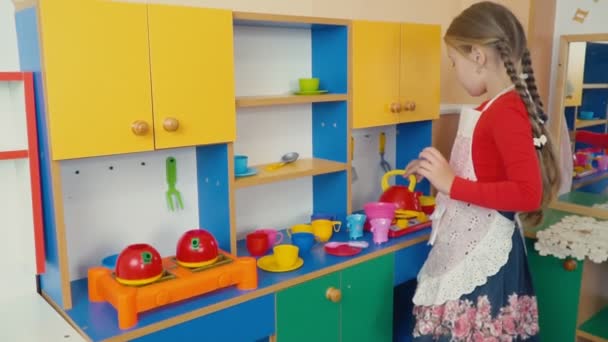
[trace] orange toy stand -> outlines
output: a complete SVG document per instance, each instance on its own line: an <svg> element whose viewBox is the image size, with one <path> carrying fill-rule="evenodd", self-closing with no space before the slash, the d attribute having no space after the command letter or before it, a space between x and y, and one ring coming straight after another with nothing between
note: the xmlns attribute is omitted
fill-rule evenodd
<svg viewBox="0 0 608 342"><path fill-rule="evenodd" d="M89 301L94 302L108 302L117 310L119 326L120 329L127 329L136 325L138 321L138 314L150 310L197 296L222 288L236 285L239 290L252 290L257 288L257 270L255 258L245 257L238 258L221 250L217 263L194 269L179 266L174 256L163 258L164 275L157 281L151 284L140 286L129 286L120 284L115 278L113 271L105 267L93 267L88 270L88 285Z"/></svg>

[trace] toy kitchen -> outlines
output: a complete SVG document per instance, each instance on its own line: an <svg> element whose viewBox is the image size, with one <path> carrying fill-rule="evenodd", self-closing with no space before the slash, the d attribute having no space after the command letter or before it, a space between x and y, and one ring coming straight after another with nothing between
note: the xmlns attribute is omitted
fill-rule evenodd
<svg viewBox="0 0 608 342"><path fill-rule="evenodd" d="M427 243L435 203L428 182L405 175L403 169L431 140L432 122L439 114L440 27L436 25L358 21L242 12L189 6L97 1L40 0L19 7L16 15L22 71L34 72L39 145L45 246L40 284L41 295L85 338L91 341L160 341L203 338L207 341L390 341L400 327L393 327L393 316L404 315L408 308L396 303L398 288L414 279L429 250ZM374 38L390 32L400 38L390 43ZM401 63L387 63L396 52Z"/></svg>

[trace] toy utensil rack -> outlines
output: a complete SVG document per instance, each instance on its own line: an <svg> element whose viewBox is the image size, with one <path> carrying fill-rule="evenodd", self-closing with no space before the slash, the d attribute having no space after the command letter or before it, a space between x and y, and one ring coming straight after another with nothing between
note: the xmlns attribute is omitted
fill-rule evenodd
<svg viewBox="0 0 608 342"><path fill-rule="evenodd" d="M150 310L210 292L218 289L236 285L239 290L252 290L257 288L257 276L256 259L249 257L242 257L238 258L223 251L219 251L223 259L228 258L233 262L211 265L204 270L189 269L178 265L173 256L163 258L163 269L171 275L151 284L140 286L128 286L120 284L115 280L112 270L105 267L93 267L88 270L88 285L89 301L94 302L108 302L117 310L119 326L120 329L127 329L136 325L138 321L138 314Z"/></svg>

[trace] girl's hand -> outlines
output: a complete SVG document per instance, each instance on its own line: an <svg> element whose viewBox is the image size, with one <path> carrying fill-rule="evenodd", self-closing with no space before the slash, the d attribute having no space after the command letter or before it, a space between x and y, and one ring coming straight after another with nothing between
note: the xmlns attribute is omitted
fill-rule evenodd
<svg viewBox="0 0 608 342"><path fill-rule="evenodd" d="M405 169L405 174L402 176L407 179L410 175L414 174L418 183L422 181L424 177L418 173L419 163L420 165L421 160L419 159L415 159L410 162Z"/></svg>
<svg viewBox="0 0 608 342"><path fill-rule="evenodd" d="M455 175L448 162L436 148L428 147L423 150L419 155L420 159L416 172L429 180L434 187L439 191L447 195L449 195L451 187L455 177Z"/></svg>

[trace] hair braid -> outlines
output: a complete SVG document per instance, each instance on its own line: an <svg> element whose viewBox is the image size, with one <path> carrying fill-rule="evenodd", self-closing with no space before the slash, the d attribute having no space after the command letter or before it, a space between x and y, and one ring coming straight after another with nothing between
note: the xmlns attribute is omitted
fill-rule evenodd
<svg viewBox="0 0 608 342"><path fill-rule="evenodd" d="M522 65L528 73L528 77L524 83L518 74L511 57L512 53L507 43L503 40L499 40L496 44L496 48L499 53L508 74L526 107L534 138L543 135L547 136L547 144L537 151L539 163L542 170L543 193L541 206L546 207L552 199L551 194L558 192L560 181L560 172L558 168L553 166L558 164L549 133L546 128L538 119L545 120L542 110L542 103L540 100L533 75L528 49L526 48L524 54L528 56L528 60L525 64L522 57ZM522 220L527 225L537 225L543 220L543 214L542 210L522 213ZM545 191L550 188L553 191Z"/></svg>
<svg viewBox="0 0 608 342"><path fill-rule="evenodd" d="M525 103L535 136L540 135L541 133L540 123L536 119L537 109L536 104L530 96L528 96L527 86L519 76L514 64L511 59L511 50L504 40L499 40L496 44L497 49L503 62L509 76L524 103Z"/></svg>
<svg viewBox="0 0 608 342"><path fill-rule="evenodd" d="M528 48L525 48L524 52L522 56L522 70L527 76L525 80L527 88L537 108L537 114L540 119L544 122L546 122L548 118L544 112L543 104L539 94L538 89L536 85L534 73L532 66L532 62L530 53Z"/></svg>

